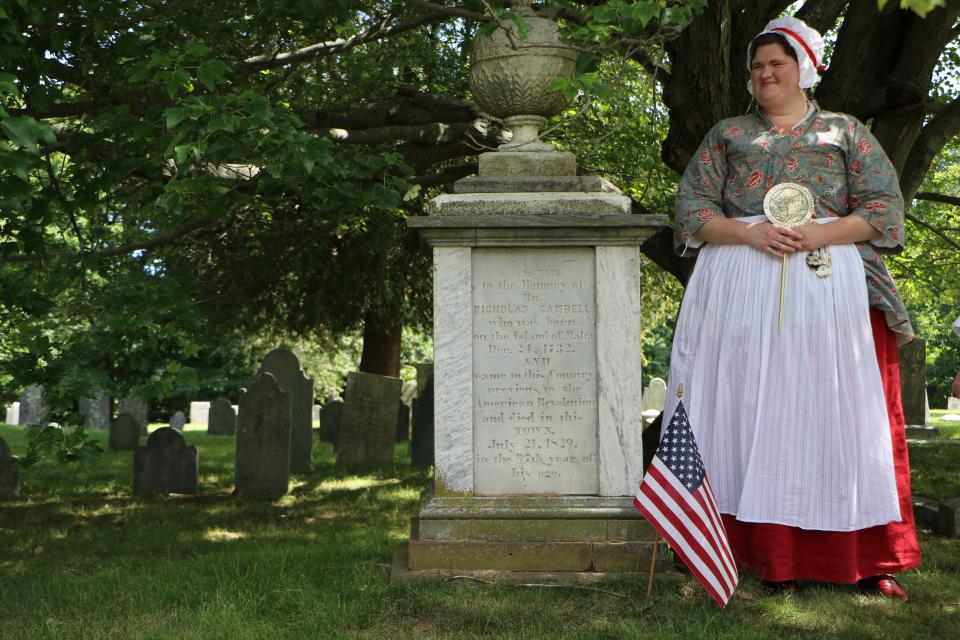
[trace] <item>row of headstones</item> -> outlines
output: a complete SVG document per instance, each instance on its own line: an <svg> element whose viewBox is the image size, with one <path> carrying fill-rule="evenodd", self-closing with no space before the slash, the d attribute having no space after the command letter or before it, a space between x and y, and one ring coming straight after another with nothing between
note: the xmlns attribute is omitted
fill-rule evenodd
<svg viewBox="0 0 960 640"><path fill-rule="evenodd" d="M49 418L49 411L44 401L45 391L43 385L31 385L19 396L18 401L6 408L6 423L26 426L46 425ZM108 431L113 420L111 416L111 397L100 389L96 389L93 398L81 398L79 402L79 412L84 419L84 427ZM129 414L141 426L141 430L145 434L148 421L148 406L139 398L128 398L119 403L118 414ZM176 412L171 419L171 425L182 430L185 421L182 412Z"/></svg>
<svg viewBox="0 0 960 640"><path fill-rule="evenodd" d="M218 399L209 405L208 433L230 435L234 433L238 413L236 481L237 493L248 495L282 495L286 493L291 471L300 472L308 470L312 461L312 428L313 380L306 377L295 355L287 349L274 349L265 357L250 388L241 394L237 412L227 399ZM198 455L196 447L188 445L181 434L173 428L159 428L151 434L145 446L139 446L140 431L131 416L122 413L111 425L110 450L134 450L134 495L146 497L171 493L197 494ZM186 423L186 417L181 413L179 422ZM282 481L283 492L276 493Z"/></svg>
<svg viewBox="0 0 960 640"><path fill-rule="evenodd" d="M237 494L258 497L278 497L287 494L292 461L292 408L294 401L271 371L261 371L253 383L241 396L236 455L235 482ZM397 413L391 409L399 399L400 379L361 373L349 375L345 402L339 407L340 421L336 448L338 465L360 465L390 463L393 455L393 445L397 438ZM187 446L181 435L169 429L158 429L149 438L146 446L137 448L134 461L134 494L141 496L164 495L168 493L196 493L198 459L196 447ZM424 385L425 389L414 401L415 416L424 421L430 417L429 438L418 437L418 429L414 429L415 456L419 464L432 464L432 376ZM337 404L327 403L326 412L328 418L337 413ZM324 413L321 409L320 418L323 425ZM429 463L424 452L429 449Z"/></svg>
<svg viewBox="0 0 960 640"><path fill-rule="evenodd" d="M237 493L245 495L275 497L287 493L290 472L308 469L312 456L312 380L307 379L295 355L287 349L277 349L267 355L252 385L241 396L237 434L236 477ZM330 424L328 433L334 437L338 465L357 466L392 462L394 442L407 436L410 414L400 397L402 382L397 378L352 372L349 377L344 403L339 407L331 402L319 413L322 425L325 412ZM180 433L172 427L158 429L149 437L145 446L139 446L139 438L146 425L146 408L139 415L124 411L110 423L109 447L113 451L134 450L134 494L144 496L197 492L198 455L195 447L188 446ZM433 463L433 417L432 364L417 371L422 379L419 395L413 399L413 435L411 446L414 465L427 466ZM231 418L236 414L226 399L219 399L211 405L211 419L216 426L220 412ZM182 428L185 418L179 411L173 425ZM294 428L298 422L302 430L299 439ZM332 424L339 412L339 427Z"/></svg>

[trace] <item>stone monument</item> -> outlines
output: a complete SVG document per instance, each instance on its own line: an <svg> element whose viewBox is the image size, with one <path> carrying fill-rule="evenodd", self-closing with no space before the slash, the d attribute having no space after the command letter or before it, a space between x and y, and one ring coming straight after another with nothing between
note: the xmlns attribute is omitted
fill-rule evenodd
<svg viewBox="0 0 960 640"><path fill-rule="evenodd" d="M18 424L29 426L45 426L49 416L49 412L44 400L45 398L45 388L41 385L31 384L19 395L19 405Z"/></svg>
<svg viewBox="0 0 960 640"><path fill-rule="evenodd" d="M0 437L0 500L15 497L18 491L19 469L16 460L13 459L9 447L4 439Z"/></svg>
<svg viewBox="0 0 960 640"><path fill-rule="evenodd" d="M166 496L171 493L195 495L199 494L198 481L198 454L195 446L187 445L182 434L171 427L161 427L150 435L145 446L137 446L134 455L134 468L133 495L140 497Z"/></svg>
<svg viewBox="0 0 960 640"><path fill-rule="evenodd" d="M20 403L18 402L14 402L6 408L5 419L6 424L15 425L19 425L19 419Z"/></svg>
<svg viewBox="0 0 960 640"><path fill-rule="evenodd" d="M237 436L235 474L236 491L240 496L277 498L286 494L289 486L290 462L290 393L280 386L272 373L260 373L248 390L241 394Z"/></svg>
<svg viewBox="0 0 960 640"><path fill-rule="evenodd" d="M336 447L339 437L343 411L343 401L338 399L327 400L320 410L320 431L319 436L321 441L333 444Z"/></svg>
<svg viewBox="0 0 960 640"><path fill-rule="evenodd" d="M411 454L411 462L413 466L422 468L431 467L434 463L434 401L432 367L431 363L430 375L422 384L418 384L418 396L413 400L412 417L411 442L410 446Z"/></svg>
<svg viewBox="0 0 960 640"><path fill-rule="evenodd" d="M339 437L336 447L336 465L346 467L386 464L392 463L402 380L398 378L361 372L351 372L348 377Z"/></svg>
<svg viewBox="0 0 960 640"><path fill-rule="evenodd" d="M139 398L135 397L131 397L122 401L117 410L119 415L125 413L131 416L139 426L141 435L146 435L149 418L149 412L147 404Z"/></svg>
<svg viewBox="0 0 960 640"><path fill-rule="evenodd" d="M534 14L527 1L513 3L530 29L525 42L517 32L515 21L506 21L489 36L479 37L472 52L471 86L477 103L512 129L513 139L497 151L479 155L479 175L456 182L453 192L428 202L428 216L411 217L408 223L434 251L434 487L423 496L408 546L398 549L392 571L394 581L484 572L489 579L509 579L524 571L524 579L592 580L598 573L648 570L653 531L631 503L642 476L640 309L640 243L666 224L666 216L631 215L631 200L603 178L577 175L575 155L539 141L540 125L564 107L563 97L546 89L559 77L573 74L577 52L558 42L556 24Z"/></svg>
<svg viewBox="0 0 960 640"><path fill-rule="evenodd" d="M282 388L288 391L291 405L290 470L296 473L307 471L312 464L312 435L313 379L306 376L297 357L290 349L278 348L269 352L262 361L258 374L266 372L272 373Z"/></svg>
<svg viewBox="0 0 960 640"><path fill-rule="evenodd" d="M189 421L191 424L202 425L208 425L209 414L211 407L211 403L206 401L193 401L190 403L189 416Z"/></svg>
<svg viewBox="0 0 960 640"><path fill-rule="evenodd" d="M121 413L116 419L111 422L108 440L108 446L111 451L122 451L135 450L139 443L139 439L141 432L141 427L135 418L131 415L127 413Z"/></svg>
<svg viewBox="0 0 960 640"><path fill-rule="evenodd" d="M207 423L208 427L207 433L210 435L234 435L236 430L236 414L234 409L227 398L219 398L210 404Z"/></svg>
<svg viewBox="0 0 960 640"><path fill-rule="evenodd" d="M89 429L100 430L109 430L112 411L112 401L109 395L100 388L94 388L94 398L84 397L79 400L79 412L84 418L84 427Z"/></svg>
<svg viewBox="0 0 960 640"><path fill-rule="evenodd" d="M182 433L184 429L187 420L185 414L181 411L176 411L171 417L169 423L169 427L177 431Z"/></svg>
<svg viewBox="0 0 960 640"><path fill-rule="evenodd" d="M926 390L925 383L925 341L916 337L914 340L899 347L901 396L904 417L906 425L925 425Z"/></svg>
<svg viewBox="0 0 960 640"><path fill-rule="evenodd" d="M666 382L660 378L652 378L649 383L643 394L642 407L642 414L646 424L651 423L664 409L666 398Z"/></svg>
<svg viewBox="0 0 960 640"><path fill-rule="evenodd" d="M403 400L402 395L398 406L397 419L396 423L395 436L396 442L407 442L410 435L410 422L411 408Z"/></svg>

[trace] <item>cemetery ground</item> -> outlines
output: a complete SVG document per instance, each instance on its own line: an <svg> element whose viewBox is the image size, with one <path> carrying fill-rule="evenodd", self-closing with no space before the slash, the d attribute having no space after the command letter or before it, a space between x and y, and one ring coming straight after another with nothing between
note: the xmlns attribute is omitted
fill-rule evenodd
<svg viewBox="0 0 960 640"><path fill-rule="evenodd" d="M625 638L954 637L960 617L960 541L920 533L925 564L900 578L914 600L908 604L857 593L850 587L807 586L796 594L768 595L754 578L744 578L729 607L721 612L692 580L659 580L651 600L644 599L645 578L616 579L592 588L487 585L464 581L391 587L388 574L394 548L406 540L420 492L429 485L429 474L402 462L353 476L336 469L331 445L317 444L312 471L292 476L290 495L275 501L232 498L235 439L186 428L186 439L199 448L201 496L148 500L131 498L132 453L105 451L94 465L83 469L46 460L21 472L20 497L0 504L0 638L11 640L42 638L489 638ZM911 444L915 493L933 496L960 496L960 445ZM25 453L25 430L1 425L0 433L16 455ZM397 445L396 460L408 460L406 445ZM105 449L107 433L94 432Z"/></svg>

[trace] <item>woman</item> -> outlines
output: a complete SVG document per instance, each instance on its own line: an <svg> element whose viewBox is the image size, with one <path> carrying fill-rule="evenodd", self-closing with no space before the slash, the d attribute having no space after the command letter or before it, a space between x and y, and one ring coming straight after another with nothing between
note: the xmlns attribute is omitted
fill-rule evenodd
<svg viewBox="0 0 960 640"><path fill-rule="evenodd" d="M798 19L774 19L750 44L748 62L757 112L721 121L709 132L684 173L676 200L676 246L681 255L700 254L684 298L674 338L666 416L673 414L679 385L738 565L778 588L799 580L859 584L861 588L906 600L907 594L891 575L920 565L909 492L909 469L900 401L897 344L913 339L905 307L877 252L902 249L903 203L894 169L867 127L849 115L821 111L803 92L815 84L823 52L823 37ZM764 194L780 182L806 186L814 197L814 221L791 229L771 224L763 215ZM782 327L778 327L782 259L788 261Z"/></svg>

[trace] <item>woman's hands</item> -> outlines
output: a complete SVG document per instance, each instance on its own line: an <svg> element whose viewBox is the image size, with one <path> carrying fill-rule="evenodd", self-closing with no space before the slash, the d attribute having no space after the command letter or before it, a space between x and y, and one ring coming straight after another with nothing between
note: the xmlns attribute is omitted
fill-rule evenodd
<svg viewBox="0 0 960 640"><path fill-rule="evenodd" d="M746 224L743 236L743 242L757 249L779 257L802 250L802 245L804 237L796 228L785 227L776 225L768 221Z"/></svg>
<svg viewBox="0 0 960 640"><path fill-rule="evenodd" d="M767 221L744 223L722 216L718 216L708 221L694 236L697 241L736 244L746 244L777 257L800 251L808 252L825 246L867 241L880 238L881 233L860 216L853 214L841 218L828 224L811 223L794 227L779 226Z"/></svg>

